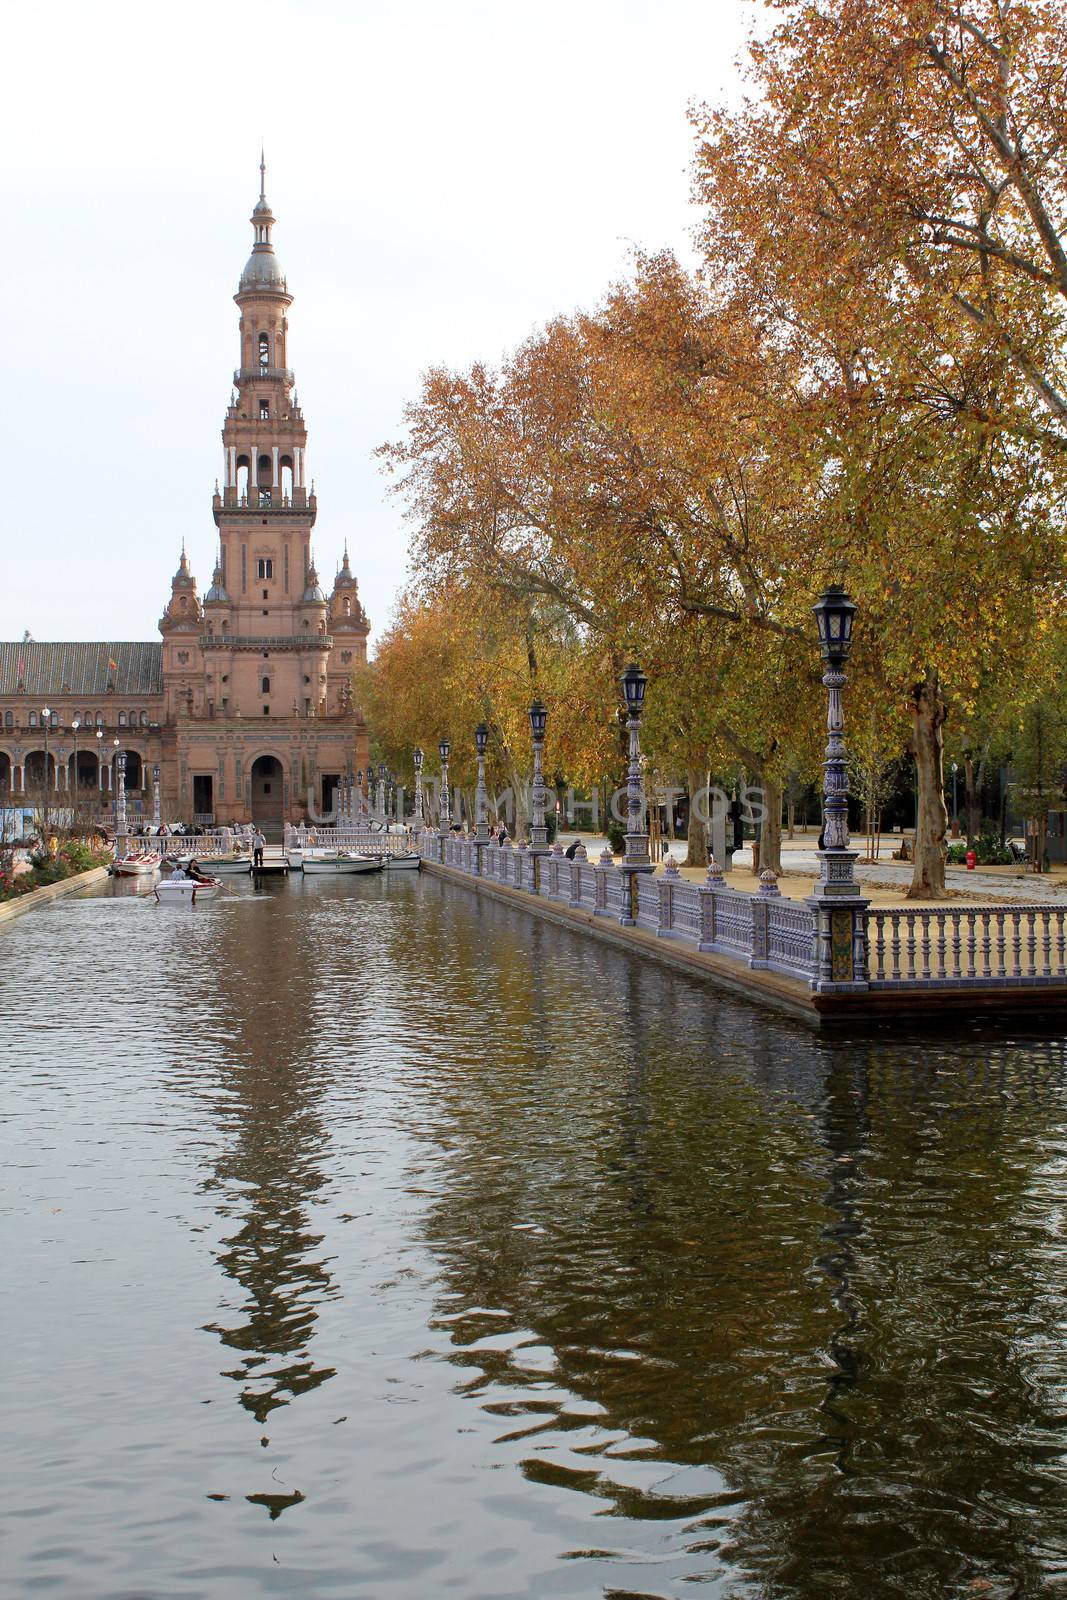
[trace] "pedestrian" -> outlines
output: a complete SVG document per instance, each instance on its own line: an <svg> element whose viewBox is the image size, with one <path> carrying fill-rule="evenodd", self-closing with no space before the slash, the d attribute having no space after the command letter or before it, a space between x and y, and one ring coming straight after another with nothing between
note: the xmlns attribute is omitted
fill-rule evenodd
<svg viewBox="0 0 1067 1600"><path fill-rule="evenodd" d="M261 868L263 864L263 855L266 842L265 837L257 826L253 836L253 868Z"/></svg>
<svg viewBox="0 0 1067 1600"><path fill-rule="evenodd" d="M576 837L567 848L564 853L566 859L573 860L580 845L580 840Z"/></svg>

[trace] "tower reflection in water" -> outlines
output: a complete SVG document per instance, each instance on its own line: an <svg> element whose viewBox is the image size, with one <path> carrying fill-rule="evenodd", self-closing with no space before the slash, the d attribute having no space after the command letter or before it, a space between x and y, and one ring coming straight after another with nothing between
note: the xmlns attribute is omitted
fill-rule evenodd
<svg viewBox="0 0 1067 1600"><path fill-rule="evenodd" d="M238 1221L217 1255L218 1264L240 1292L222 1304L220 1317L204 1326L238 1357L223 1373L240 1384L240 1404L263 1426L274 1409L330 1380L336 1368L316 1363L313 1346L318 1309L338 1292L322 1255L323 1235L312 1228L309 1212L327 1184L321 1162L328 1141L321 1106L328 1087L315 1049L309 1009L313 985L310 950L301 940L248 938L248 920L267 905L246 904L218 921L216 1006L219 1030L228 1042L228 1054L216 1067L221 1090L213 1109L219 1126L230 1133L229 1143L203 1188L218 1193L218 1215Z"/></svg>

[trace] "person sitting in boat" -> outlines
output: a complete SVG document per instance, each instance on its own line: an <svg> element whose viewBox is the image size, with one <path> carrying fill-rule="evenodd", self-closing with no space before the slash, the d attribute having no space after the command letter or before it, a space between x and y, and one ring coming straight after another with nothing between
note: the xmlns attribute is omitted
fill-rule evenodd
<svg viewBox="0 0 1067 1600"><path fill-rule="evenodd" d="M171 880L186 880L187 874L180 861L175 861L171 874Z"/></svg>
<svg viewBox="0 0 1067 1600"><path fill-rule="evenodd" d="M185 876L196 882L202 883L210 881L200 870L195 858L189 861Z"/></svg>

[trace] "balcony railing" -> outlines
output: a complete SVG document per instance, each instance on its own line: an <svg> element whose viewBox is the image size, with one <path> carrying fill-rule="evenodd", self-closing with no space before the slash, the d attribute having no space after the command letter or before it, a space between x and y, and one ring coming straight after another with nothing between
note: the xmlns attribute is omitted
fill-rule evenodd
<svg viewBox="0 0 1067 1600"><path fill-rule="evenodd" d="M271 366L261 366L257 365L252 367L242 367L234 371L234 383L239 385L245 382L267 379L280 380L288 384L293 384L295 380L293 370Z"/></svg>
<svg viewBox="0 0 1067 1600"><path fill-rule="evenodd" d="M333 647L333 636L328 634L308 633L296 635L262 636L240 636L229 634L212 635L202 634L199 638L200 649L207 651L220 649L237 650L328 651Z"/></svg>

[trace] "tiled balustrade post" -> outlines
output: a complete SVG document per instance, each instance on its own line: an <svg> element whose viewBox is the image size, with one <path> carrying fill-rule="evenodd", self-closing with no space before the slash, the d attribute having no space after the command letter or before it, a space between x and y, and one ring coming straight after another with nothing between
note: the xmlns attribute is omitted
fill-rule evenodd
<svg viewBox="0 0 1067 1600"><path fill-rule="evenodd" d="M595 878L595 893L594 916L604 916L608 914L608 873L614 869L614 858L609 848L605 847L602 852L594 868Z"/></svg>
<svg viewBox="0 0 1067 1600"><path fill-rule="evenodd" d="M728 888L721 867L713 855L709 860L705 879L698 887L700 902L700 937L697 948L704 953L715 949L717 932L716 923L716 894Z"/></svg>

